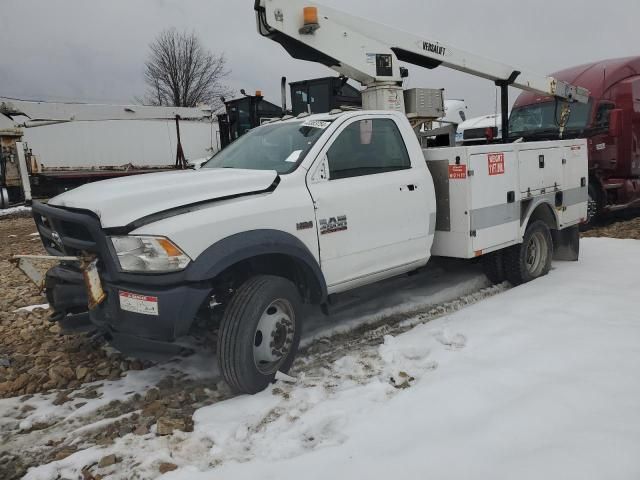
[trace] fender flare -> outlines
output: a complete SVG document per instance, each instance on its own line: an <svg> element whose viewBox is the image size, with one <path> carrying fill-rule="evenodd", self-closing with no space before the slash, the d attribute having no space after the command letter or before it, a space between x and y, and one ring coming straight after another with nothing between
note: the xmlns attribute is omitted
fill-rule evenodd
<svg viewBox="0 0 640 480"><path fill-rule="evenodd" d="M521 231L521 236L523 236L527 226L533 214L540 206L545 205L551 213L555 225L551 230L555 230L559 229L560 221L557 213L553 205L546 197L540 197L533 200L526 208L523 212L520 229Z"/></svg>
<svg viewBox="0 0 640 480"><path fill-rule="evenodd" d="M328 296L326 281L317 260L303 242L292 234L283 231L270 229L260 229L238 233L220 240L209 247L194 260L187 273L187 281L198 282L211 280L228 268L244 260L263 255L276 254L285 255L294 259L304 266L306 274L310 276L315 280L319 295L319 303L324 303Z"/></svg>

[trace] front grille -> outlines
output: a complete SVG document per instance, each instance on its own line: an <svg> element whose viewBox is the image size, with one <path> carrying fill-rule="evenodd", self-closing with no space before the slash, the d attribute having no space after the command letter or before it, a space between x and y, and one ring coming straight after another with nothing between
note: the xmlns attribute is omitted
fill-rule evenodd
<svg viewBox="0 0 640 480"><path fill-rule="evenodd" d="M492 138L497 138L499 133L497 127L490 127L484 128L478 128L466 129L463 134L463 140L487 140L487 131L490 129L492 133Z"/></svg>
<svg viewBox="0 0 640 480"><path fill-rule="evenodd" d="M141 277L146 285L157 285L161 286L174 285L184 279L185 272L146 276L141 276L135 273L122 272L112 245L107 233L103 230L100 220L93 212L46 205L38 202L34 202L32 209L35 222L45 248L49 254L59 256L80 256L85 252L96 256L101 277L105 282L135 284L140 282Z"/></svg>
<svg viewBox="0 0 640 480"><path fill-rule="evenodd" d="M45 248L50 254L60 256L76 256L81 255L85 252L100 254L98 244L101 239L96 237L104 236L99 226L99 221L89 214L70 212L58 207L47 206L40 204L34 204L33 211L34 219Z"/></svg>

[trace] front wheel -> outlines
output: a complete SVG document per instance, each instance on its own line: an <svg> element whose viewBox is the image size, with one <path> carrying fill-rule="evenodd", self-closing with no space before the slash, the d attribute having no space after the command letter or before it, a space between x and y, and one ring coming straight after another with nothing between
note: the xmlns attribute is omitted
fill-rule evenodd
<svg viewBox="0 0 640 480"><path fill-rule="evenodd" d="M553 243L551 233L548 226L543 221L535 221L527 227L522 243L509 248L504 252L504 265L506 278L515 286L525 283L545 275L550 271L553 254Z"/></svg>
<svg viewBox="0 0 640 480"><path fill-rule="evenodd" d="M252 394L261 391L271 383L278 371L286 373L292 365L299 344L301 325L300 319L301 305L300 295L295 285L285 278L267 275L258 275L247 280L236 292L226 309L219 329L217 354L224 379L235 392Z"/></svg>

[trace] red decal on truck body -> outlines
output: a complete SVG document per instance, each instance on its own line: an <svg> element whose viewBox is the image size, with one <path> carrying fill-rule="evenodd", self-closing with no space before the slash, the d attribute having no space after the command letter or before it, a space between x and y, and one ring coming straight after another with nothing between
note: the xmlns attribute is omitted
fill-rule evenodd
<svg viewBox="0 0 640 480"><path fill-rule="evenodd" d="M488 155L488 170L490 176L501 175L505 174L504 153L492 153Z"/></svg>
<svg viewBox="0 0 640 480"><path fill-rule="evenodd" d="M467 169L466 165L449 165L449 179L466 179L467 177Z"/></svg>

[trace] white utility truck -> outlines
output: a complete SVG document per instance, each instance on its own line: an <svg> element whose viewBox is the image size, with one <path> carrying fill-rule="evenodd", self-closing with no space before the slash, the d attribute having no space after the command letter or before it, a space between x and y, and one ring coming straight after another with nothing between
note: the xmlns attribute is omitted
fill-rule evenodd
<svg viewBox="0 0 640 480"><path fill-rule="evenodd" d="M47 296L59 319L83 312L115 342L144 349L176 349L176 339L188 334L198 311L211 308L222 311L216 348L223 376L236 392L258 392L270 383L278 371L286 372L293 362L303 325L302 303L328 307L335 294L424 267L432 255L471 259L481 256L492 279L520 284L547 274L553 257L578 260L577 225L585 218L587 206L587 144L580 140L424 149L417 138L419 114L406 116L396 47L404 49L403 58L427 64L432 56L448 53L450 48L405 34L319 6L304 12L295 0L262 0L255 3L259 30L287 47L291 52L326 64L366 85L364 110L283 118L252 130L213 157L201 170L151 174L90 184L53 198L47 205L34 203L33 214L47 251L63 260L44 277ZM519 86L580 100L582 92L532 77ZM488 78L510 78L513 70L479 63L471 56L463 60L467 69ZM426 92L415 91L407 95L407 105L416 105L416 99ZM463 54L455 51L451 66Z"/></svg>

